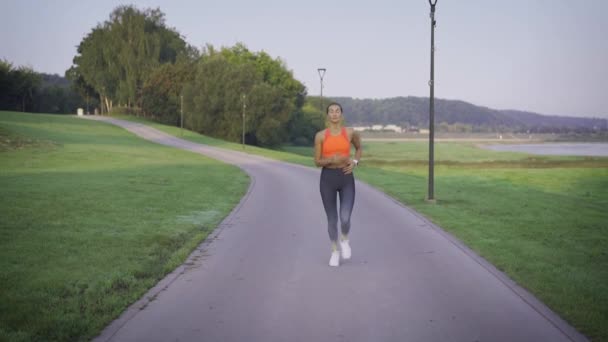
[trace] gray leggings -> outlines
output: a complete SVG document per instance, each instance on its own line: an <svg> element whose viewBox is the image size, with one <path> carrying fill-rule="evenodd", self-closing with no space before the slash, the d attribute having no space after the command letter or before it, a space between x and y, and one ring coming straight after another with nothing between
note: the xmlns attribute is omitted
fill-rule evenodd
<svg viewBox="0 0 608 342"><path fill-rule="evenodd" d="M337 195L339 192L340 198L340 213L341 231L343 235L348 235L350 228L350 219L353 208L355 197L355 186L353 174L344 174L342 169L333 169L323 168L321 173L320 184L320 191L324 207L327 215L328 223L328 231L331 242L337 242L338 237L337 224L338 220L337 205Z"/></svg>

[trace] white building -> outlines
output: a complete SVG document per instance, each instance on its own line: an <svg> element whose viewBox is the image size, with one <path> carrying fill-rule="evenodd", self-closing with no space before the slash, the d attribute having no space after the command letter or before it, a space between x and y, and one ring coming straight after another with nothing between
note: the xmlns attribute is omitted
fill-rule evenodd
<svg viewBox="0 0 608 342"><path fill-rule="evenodd" d="M392 124L391 124L384 126L384 128L382 129L386 130L393 131L397 133L402 133L403 131L403 129L399 126Z"/></svg>

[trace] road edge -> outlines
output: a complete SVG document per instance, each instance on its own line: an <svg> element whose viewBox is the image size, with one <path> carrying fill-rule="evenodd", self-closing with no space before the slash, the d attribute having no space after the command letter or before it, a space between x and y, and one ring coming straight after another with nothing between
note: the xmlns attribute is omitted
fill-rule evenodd
<svg viewBox="0 0 608 342"><path fill-rule="evenodd" d="M199 259L204 258L204 254L210 244L218 238L223 229L230 226L243 205L247 202L255 185L255 177L245 171L251 180L247 191L236 206L232 210L218 225L189 255L184 262L160 280L139 299L127 307L121 314L108 325L94 338L90 341L97 342L103 342L110 341L118 331L150 303L155 300L157 296L188 270L188 267Z"/></svg>

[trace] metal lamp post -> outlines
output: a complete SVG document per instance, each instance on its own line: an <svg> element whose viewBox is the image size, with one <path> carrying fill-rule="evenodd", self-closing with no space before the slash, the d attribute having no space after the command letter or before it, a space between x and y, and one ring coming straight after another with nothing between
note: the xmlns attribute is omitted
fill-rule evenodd
<svg viewBox="0 0 608 342"><path fill-rule="evenodd" d="M183 136L183 95L180 95L180 135Z"/></svg>
<svg viewBox="0 0 608 342"><path fill-rule="evenodd" d="M428 195L427 200L431 202L435 202L434 195L434 49L435 51L434 42L434 30L436 25L435 16L435 6L438 0L428 0L431 7L430 17L431 19L431 58L430 79L429 83L430 89L430 99L429 110L430 114L429 119L429 167L428 190Z"/></svg>
<svg viewBox="0 0 608 342"><path fill-rule="evenodd" d="M320 105L321 111L323 114L323 80L326 70L325 68L318 68L318 72L320 77Z"/></svg>
<svg viewBox="0 0 608 342"><path fill-rule="evenodd" d="M243 93L241 97L242 99L242 144L243 150L245 147L245 121L246 101L246 95L244 94Z"/></svg>

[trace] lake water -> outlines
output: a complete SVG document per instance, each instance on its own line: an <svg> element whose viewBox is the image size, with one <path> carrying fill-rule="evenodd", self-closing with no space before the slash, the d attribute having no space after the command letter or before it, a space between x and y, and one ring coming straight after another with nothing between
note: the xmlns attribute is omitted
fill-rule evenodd
<svg viewBox="0 0 608 342"><path fill-rule="evenodd" d="M483 145L484 148L496 151L521 152L540 155L555 155L578 156L608 156L608 143L546 143L542 144L515 144L509 145L505 144L495 145Z"/></svg>

